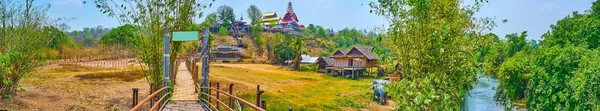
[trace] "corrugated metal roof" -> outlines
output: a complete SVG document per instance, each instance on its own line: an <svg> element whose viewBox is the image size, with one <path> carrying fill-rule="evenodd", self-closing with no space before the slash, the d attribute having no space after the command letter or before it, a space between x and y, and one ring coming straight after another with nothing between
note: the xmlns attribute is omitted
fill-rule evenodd
<svg viewBox="0 0 600 111"><path fill-rule="evenodd" d="M311 57L307 55L301 55L302 57L301 56L302 60L301 59L300 63L305 64L309 64L316 63L319 58L320 57Z"/></svg>

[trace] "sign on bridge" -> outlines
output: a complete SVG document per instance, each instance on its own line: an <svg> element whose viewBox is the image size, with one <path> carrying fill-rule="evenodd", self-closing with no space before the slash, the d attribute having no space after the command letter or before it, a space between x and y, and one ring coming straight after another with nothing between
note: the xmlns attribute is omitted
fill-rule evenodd
<svg viewBox="0 0 600 111"><path fill-rule="evenodd" d="M172 41L198 41L200 36L199 31L173 31L172 34Z"/></svg>

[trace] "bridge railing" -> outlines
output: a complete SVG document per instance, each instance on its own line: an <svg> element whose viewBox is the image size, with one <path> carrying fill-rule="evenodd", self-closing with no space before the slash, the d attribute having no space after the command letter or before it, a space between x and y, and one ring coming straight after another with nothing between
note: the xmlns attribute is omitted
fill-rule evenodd
<svg viewBox="0 0 600 111"><path fill-rule="evenodd" d="M137 111L144 107L145 103L146 103L150 102L150 106L151 108L147 111L159 110L163 109L166 104L167 104L170 97L169 95L173 92L167 90L171 88L168 86L166 86L159 89L153 93L148 96L140 102L139 103L137 102L138 98L137 99L138 95L137 94L138 90L137 88L133 88L133 107L129 110L132 111ZM156 97L160 97L159 96L161 97L155 102L157 103L153 103L153 99L156 99Z"/></svg>
<svg viewBox="0 0 600 111"><path fill-rule="evenodd" d="M261 97L264 92L259 90L257 94L257 100L256 104L253 104L243 99L238 97L234 94L233 93L233 84L229 84L229 92L220 89L220 84L216 82L216 87L212 87L211 88L212 84L211 82L208 87L203 87L195 83L195 85L196 91L201 90L207 90L208 92L209 93L203 92L198 92L199 94L198 99L205 103L210 107L213 109L219 110L220 106L222 106L226 109L230 111L236 111L233 109L238 109L236 110L240 111L243 109L243 105L248 106L248 107L257 111L266 111L266 106L265 101L261 99ZM225 102L221 101L220 97L220 93L227 97L229 97L229 104L225 104ZM217 104L212 104L210 100L214 100ZM212 95L212 91L216 92L216 95Z"/></svg>

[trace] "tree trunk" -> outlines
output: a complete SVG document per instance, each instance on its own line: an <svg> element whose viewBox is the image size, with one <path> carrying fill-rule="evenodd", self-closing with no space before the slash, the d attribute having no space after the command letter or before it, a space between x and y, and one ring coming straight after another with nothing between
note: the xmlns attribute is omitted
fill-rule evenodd
<svg viewBox="0 0 600 111"><path fill-rule="evenodd" d="M300 62L300 54L298 50L296 53L296 56L294 60L294 66L293 66L295 70L300 70L300 66L299 68Z"/></svg>

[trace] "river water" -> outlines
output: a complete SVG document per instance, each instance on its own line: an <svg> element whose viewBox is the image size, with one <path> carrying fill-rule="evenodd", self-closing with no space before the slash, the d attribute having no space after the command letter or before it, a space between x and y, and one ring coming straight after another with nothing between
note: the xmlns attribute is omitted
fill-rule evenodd
<svg viewBox="0 0 600 111"><path fill-rule="evenodd" d="M502 105L496 104L496 103L493 99L494 96L496 91L493 88L498 86L498 82L496 79L483 75L479 74L480 77L474 87L471 91L469 91L470 96L467 94L465 94L465 99L464 103L465 107L464 107L466 111L503 111L504 109Z"/></svg>

